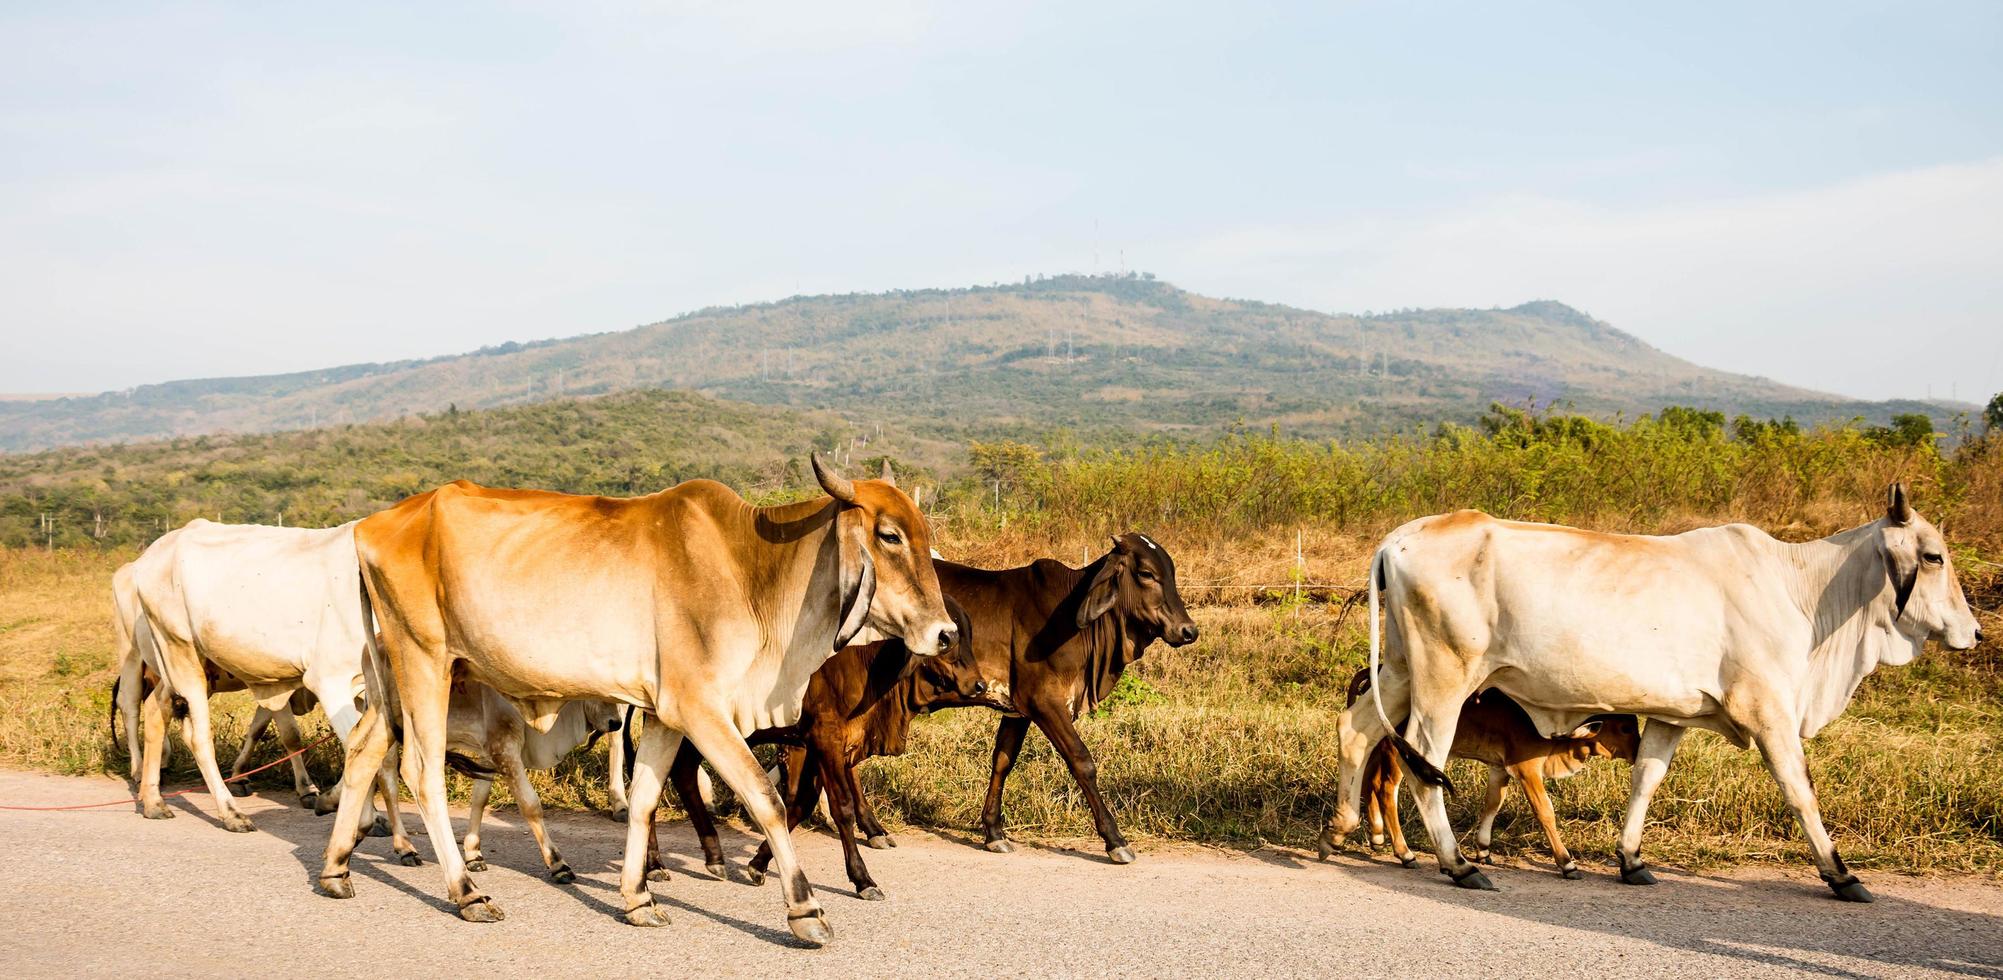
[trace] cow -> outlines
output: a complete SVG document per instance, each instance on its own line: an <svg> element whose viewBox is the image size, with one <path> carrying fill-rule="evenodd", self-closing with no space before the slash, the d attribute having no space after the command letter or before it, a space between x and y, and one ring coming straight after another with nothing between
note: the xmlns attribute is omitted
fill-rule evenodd
<svg viewBox="0 0 2003 980"><path fill-rule="evenodd" d="M568 884L576 877L551 841L543 820L539 797L528 778L528 770L550 770L575 748L621 729L620 711L607 701L577 700L564 703L546 731L527 725L513 704L485 685L470 682L454 692L448 715L447 764L473 779L468 827L461 846L468 871L484 871L487 867L481 845L481 826L495 776L507 778L522 816L554 881Z"/></svg>
<svg viewBox="0 0 2003 980"><path fill-rule="evenodd" d="M1051 740L1086 798L1110 861L1128 864L1136 859L1098 788L1096 762L1073 723L1112 692L1123 672L1158 638L1177 648L1195 641L1199 633L1177 590L1175 564L1165 549L1143 534L1131 532L1112 537L1108 552L1084 567L1075 569L1049 558L1006 570L985 570L948 562L937 563L940 585L964 607L973 633L972 651L982 677L993 679L989 697L1003 711L991 760L991 775L981 814L986 849L999 853L1012 852L1001 813L1002 790L1032 722Z"/></svg>
<svg viewBox="0 0 2003 980"><path fill-rule="evenodd" d="M915 658L904 641L892 639L848 647L820 667L808 685L799 721L791 726L757 732L749 742L785 745L781 797L787 801L787 827L796 827L826 791L833 824L842 842L847 873L860 898L877 901L886 897L867 870L855 840L863 800L854 769L869 757L903 755L912 718L941 708L986 705L988 685L968 649L972 631L963 611L949 594L946 600L961 642L951 654L928 658ZM716 828L697 784L699 753L685 742L671 767L671 779L701 841L708 871L721 879L728 874ZM761 883L773 854L769 840L761 845L745 870L748 882ZM893 846L872 813L865 825L872 847Z"/></svg>
<svg viewBox="0 0 2003 980"><path fill-rule="evenodd" d="M288 713L295 694L306 690L324 706L331 729L345 741L359 717L363 639L359 602L352 597L357 579L351 525L322 529L229 525L199 519L156 540L130 567L129 575L114 574L117 640L121 645L120 696L137 697L149 672L159 680L140 703L141 757L137 769L141 815L158 820L174 816L158 792L166 719L175 697L186 702L183 736L212 795L223 827L238 833L255 829L236 806L215 761L208 697L217 690L247 689L262 709ZM393 771L383 768L358 775L379 782L394 850L405 864L419 863L398 815ZM304 803L315 804L302 757L292 760ZM296 727L280 725L289 748L298 748ZM370 808L366 781L357 798L358 814Z"/></svg>
<svg viewBox="0 0 2003 980"><path fill-rule="evenodd" d="M632 767L627 842L620 884L625 921L639 926L664 926L669 918L647 889L646 852L663 777L683 738L691 741L741 799L775 848L791 933L805 944L823 945L833 937L786 835L782 803L743 739L743 733L795 723L810 676L866 625L907 642L917 656L937 655L956 640L929 556L930 530L912 501L889 478L852 481L832 471L815 455L810 463L825 496L785 505L754 507L720 483L696 479L642 498L615 498L484 488L463 480L416 496L362 521L354 531L367 616L381 625L369 655L377 678L344 774L344 792L317 886L333 898L353 896L347 862L358 817L345 788L386 754L393 741L407 741L405 764L429 834L437 841L450 833L444 775L449 688L457 677L489 685L522 707L527 722L543 729L560 701L589 698L635 706L662 723L643 726ZM467 921L498 921L503 912L475 887L453 847L439 852L448 895Z"/></svg>
<svg viewBox="0 0 2003 980"><path fill-rule="evenodd" d="M1378 592L1384 594L1383 674L1370 685L1371 711L1359 703L1338 715L1342 797L1321 842L1325 848L1356 827L1364 764L1372 747L1388 735L1420 785L1416 795L1442 869L1462 888L1495 887L1457 852L1444 805L1445 773L1462 701L1491 686L1518 702L1541 734L1565 733L1596 713L1632 713L1645 720L1618 850L1621 880L1642 886L1655 880L1639 853L1649 801L1688 728L1709 729L1743 747L1755 744L1809 841L1820 876L1839 899L1867 902L1873 897L1841 859L1822 823L1802 744L1846 709L1860 682L1880 664L1898 666L1914 660L1931 638L1962 651L1982 641L1940 532L1911 507L1904 484L1894 483L1882 518L1819 540L1786 544L1748 525L1728 525L1667 536L1623 535L1496 519L1474 510L1423 518L1392 531L1374 554L1370 570L1372 672L1379 664ZM1404 716L1402 734L1390 718Z"/></svg>
<svg viewBox="0 0 2003 980"><path fill-rule="evenodd" d="M1619 759L1633 763L1639 743L1639 725L1633 715L1611 715L1592 718L1565 735L1547 738L1538 733L1521 707L1500 692L1488 691L1473 696L1462 705L1450 757L1476 760L1488 766L1487 787L1476 830L1475 861L1486 863L1490 857L1493 824L1512 779L1520 784L1550 844L1560 875L1569 880L1583 877L1559 832L1544 781L1571 777L1593 758ZM1407 868L1416 866L1418 859L1407 846L1398 813L1397 790L1403 777L1388 739L1375 747L1366 766L1363 782L1370 838L1373 848L1389 842L1394 856ZM1357 671L1349 688L1348 704L1353 706L1359 694L1368 687L1368 668Z"/></svg>

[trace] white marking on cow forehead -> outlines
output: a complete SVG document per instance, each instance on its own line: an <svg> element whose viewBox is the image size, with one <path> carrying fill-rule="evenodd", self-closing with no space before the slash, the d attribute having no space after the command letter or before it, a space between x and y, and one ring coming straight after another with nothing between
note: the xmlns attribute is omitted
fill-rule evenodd
<svg viewBox="0 0 2003 980"><path fill-rule="evenodd" d="M1152 548L1157 551L1162 551L1163 549L1145 535L1135 531L1135 536Z"/></svg>

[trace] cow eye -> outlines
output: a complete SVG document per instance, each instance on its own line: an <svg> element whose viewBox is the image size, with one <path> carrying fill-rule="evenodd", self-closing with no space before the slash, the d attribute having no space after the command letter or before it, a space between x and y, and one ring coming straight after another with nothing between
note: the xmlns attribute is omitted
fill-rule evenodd
<svg viewBox="0 0 2003 980"><path fill-rule="evenodd" d="M900 544L902 540L901 535L894 530L887 530L881 530L877 533L878 539L887 544L894 545Z"/></svg>
<svg viewBox="0 0 2003 980"><path fill-rule="evenodd" d="M1156 580L1156 575L1151 571L1144 568L1137 571L1137 576L1141 581L1148 582L1152 582Z"/></svg>
<svg viewBox="0 0 2003 980"><path fill-rule="evenodd" d="M1937 553L1927 553L1922 556L1923 561L1930 565L1940 566L1944 564L1944 555Z"/></svg>

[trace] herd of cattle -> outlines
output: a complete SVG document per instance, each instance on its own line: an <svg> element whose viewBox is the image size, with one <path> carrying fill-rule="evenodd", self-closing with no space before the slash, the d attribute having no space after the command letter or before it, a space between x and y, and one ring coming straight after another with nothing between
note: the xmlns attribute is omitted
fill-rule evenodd
<svg viewBox="0 0 2003 980"><path fill-rule="evenodd" d="M895 845L863 797L855 768L869 757L902 753L912 716L941 708L983 706L1001 713L981 822L989 851L1011 850L1000 811L1004 785L1031 723L1044 731L1078 782L1111 862L1133 862L1075 725L1157 639L1177 647L1198 639L1165 548L1131 532L1082 569L1048 559L997 571L938 560L924 516L891 476L851 481L812 458L823 498L756 508L719 483L695 480L646 497L620 499L448 484L348 526L315 530L195 522L165 535L113 577L121 667L112 710L123 722L142 814L170 818L158 788L168 719L184 712L183 735L226 829L252 830L228 790L267 723L296 751L296 716L318 703L347 754L339 785L322 792L297 755L291 767L302 804L337 813L317 886L333 898L352 897L348 857L365 835L387 835L404 864L421 863L398 814L398 775L411 786L450 897L469 922L503 917L468 873L484 870L479 827L493 778L506 778L554 880L575 880L550 837L528 775L613 732L609 792L627 832L619 885L628 923L664 925L647 880L663 878L654 813L671 777L715 875L729 873L708 808L703 761L737 794L765 840L742 877L757 883L775 861L792 934L815 945L832 937L788 834L825 795L857 894L882 899L856 844ZM1371 654L1338 721L1340 805L1317 843L1324 859L1360 824L1367 788L1371 840L1414 865L1396 815L1399 778L1408 773L1442 872L1463 888L1494 887L1458 847L1444 807L1448 758L1475 758L1491 768L1474 858L1486 860L1491 823L1511 780L1522 785L1565 877L1578 877L1543 788L1600 755L1633 762L1632 794L1618 849L1622 881L1653 882L1638 853L1647 806L1684 731L1697 726L1758 747L1810 840L1822 877L1842 899L1871 899L1837 855L1819 818L1800 743L1834 718L1877 664L1905 664L1932 638L1960 651L1982 640L1940 535L1893 486L1884 518L1818 541L1788 545L1742 524L1653 538L1503 521L1470 510L1417 520L1390 533L1369 566ZM230 780L216 766L208 697L244 688L259 708ZM469 827L458 848L447 810L446 768L475 778ZM779 744L784 765L768 776L749 746Z"/></svg>

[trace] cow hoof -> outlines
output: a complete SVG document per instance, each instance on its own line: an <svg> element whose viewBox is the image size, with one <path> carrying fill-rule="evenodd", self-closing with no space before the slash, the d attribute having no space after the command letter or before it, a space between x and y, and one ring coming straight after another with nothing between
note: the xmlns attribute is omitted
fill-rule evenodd
<svg viewBox="0 0 2003 980"><path fill-rule="evenodd" d="M174 811L158 803L142 808L142 815L147 819L158 820L173 819L175 815Z"/></svg>
<svg viewBox="0 0 2003 980"><path fill-rule="evenodd" d="M1124 845L1106 851L1110 862L1119 865L1133 864L1137 857L1130 848Z"/></svg>
<svg viewBox="0 0 2003 980"><path fill-rule="evenodd" d="M1623 883L1631 885L1653 885L1658 882L1646 865L1637 865L1631 868L1623 867L1620 872L1620 879Z"/></svg>
<svg viewBox="0 0 2003 980"><path fill-rule="evenodd" d="M1011 842L1006 839L995 839L986 842L985 847L988 851L995 853L1009 853L1013 852L1014 848Z"/></svg>
<svg viewBox="0 0 2003 980"><path fill-rule="evenodd" d="M765 876L764 870L747 866L735 871L733 877L745 885L760 886L765 882Z"/></svg>
<svg viewBox="0 0 2003 980"><path fill-rule="evenodd" d="M705 865L707 872L718 880L730 880L729 867L725 864L719 863Z"/></svg>
<svg viewBox="0 0 2003 980"><path fill-rule="evenodd" d="M1582 871L1576 867L1567 867L1560 870L1561 877L1568 880L1579 880L1585 877Z"/></svg>
<svg viewBox="0 0 2003 980"><path fill-rule="evenodd" d="M623 916L624 921L631 925L643 927L659 927L668 925L670 921L668 911L656 904L650 903L625 912Z"/></svg>
<svg viewBox="0 0 2003 980"><path fill-rule="evenodd" d="M644 877L650 881L667 881L671 879L671 874L669 869L663 866L657 865L652 865L647 870Z"/></svg>
<svg viewBox="0 0 2003 980"><path fill-rule="evenodd" d="M793 935L804 944L820 948L833 940L832 932L820 911L816 911L800 917L790 918L788 924Z"/></svg>
<svg viewBox="0 0 2003 980"><path fill-rule="evenodd" d="M1478 863L1493 865L1492 853L1488 850L1484 849L1476 852L1474 859Z"/></svg>
<svg viewBox="0 0 2003 980"><path fill-rule="evenodd" d="M619 823L624 823L628 821L629 812L627 808L623 807L617 807L610 811L609 818L613 821Z"/></svg>
<svg viewBox="0 0 2003 980"><path fill-rule="evenodd" d="M1829 886L1836 897L1843 901L1861 903L1871 903L1875 901L1875 896L1857 879L1853 877L1845 882L1830 882Z"/></svg>
<svg viewBox="0 0 2003 980"><path fill-rule="evenodd" d="M1316 847L1319 861L1327 861L1339 848L1339 844L1335 834L1331 829L1325 829L1316 837Z"/></svg>
<svg viewBox="0 0 2003 980"><path fill-rule="evenodd" d="M227 831L234 833L247 833L252 832L256 829L254 825L248 818L233 812L226 812L219 817L223 826Z"/></svg>
<svg viewBox="0 0 2003 980"><path fill-rule="evenodd" d="M423 862L416 852L412 850L397 853L397 859L401 865L409 867L421 866Z"/></svg>
<svg viewBox="0 0 2003 980"><path fill-rule="evenodd" d="M483 872L488 870L488 866L483 857L479 856L474 856L467 859L465 863L465 868L470 872Z"/></svg>
<svg viewBox="0 0 2003 980"><path fill-rule="evenodd" d="M1499 889L1477 868L1470 866L1465 873L1452 876L1455 885L1463 889L1487 891L1498 891Z"/></svg>
<svg viewBox="0 0 2003 980"><path fill-rule="evenodd" d="M1418 865L1419 861L1416 853L1396 856L1402 867L1409 869L1414 868Z"/></svg>
<svg viewBox="0 0 2003 980"><path fill-rule="evenodd" d="M317 795L311 805L315 815L324 816L335 812L338 808L339 803L337 794L327 793L322 793ZM302 798L302 806L307 805Z"/></svg>
<svg viewBox="0 0 2003 980"><path fill-rule="evenodd" d="M318 881L318 885L323 894L336 899L352 899L355 893L349 876L345 873L338 877L321 877Z"/></svg>
<svg viewBox="0 0 2003 980"><path fill-rule="evenodd" d="M551 871L552 881L559 884L569 884L576 881L577 877L571 868L566 865L561 865Z"/></svg>
<svg viewBox="0 0 2003 980"><path fill-rule="evenodd" d="M459 908L459 915L464 921L480 923L504 921L505 915L500 908L488 899L480 897Z"/></svg>
<svg viewBox="0 0 2003 980"><path fill-rule="evenodd" d="M247 780L239 780L237 781L225 781L225 787L233 797L247 797L251 795L251 791Z"/></svg>
<svg viewBox="0 0 2003 980"><path fill-rule="evenodd" d="M895 840L888 835L876 835L868 838L865 843L869 848L881 850L897 847Z"/></svg>
<svg viewBox="0 0 2003 980"><path fill-rule="evenodd" d="M872 885L859 889L857 893L858 898L869 901L883 901L887 899L887 895L877 886Z"/></svg>
<svg viewBox="0 0 2003 980"><path fill-rule="evenodd" d="M388 837L392 836L389 824L385 817L378 815L365 832L368 837Z"/></svg>

